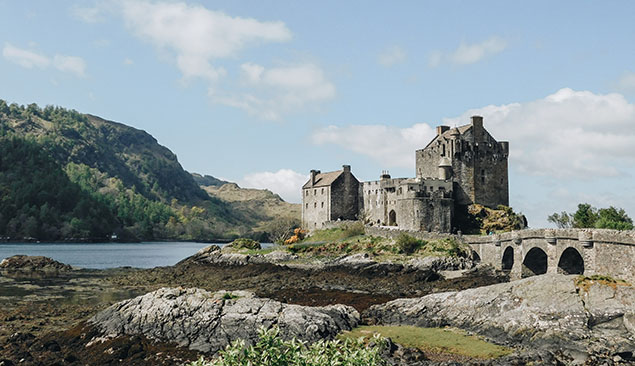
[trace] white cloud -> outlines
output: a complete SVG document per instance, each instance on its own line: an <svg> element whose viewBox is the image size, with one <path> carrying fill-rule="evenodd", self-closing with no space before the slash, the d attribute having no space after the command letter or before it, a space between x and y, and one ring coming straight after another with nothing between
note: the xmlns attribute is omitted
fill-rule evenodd
<svg viewBox="0 0 635 366"><path fill-rule="evenodd" d="M600 94L563 88L555 93L534 101L501 105L491 105L467 111L458 117L444 119L443 123L449 126L467 124L471 115L482 115L487 130L497 139L510 141L510 166L530 175L584 180L629 174L628 170L635 161L635 105L629 102L620 94ZM432 127L427 124L416 124L409 128L401 128L379 125L356 125L345 127L332 126L316 131L312 137L315 144L331 143L370 157L385 166L414 167L414 150L424 147L435 134Z"/></svg>
<svg viewBox="0 0 635 366"><path fill-rule="evenodd" d="M251 63L243 63L241 67L244 84L243 91L234 93L224 93L211 88L210 95L215 102L226 105L243 109L249 113L270 120L279 120L283 114L304 108L310 103L317 103L333 98L336 92L335 86L325 78L322 69L313 64L306 64L277 67L267 69L263 66Z"/></svg>
<svg viewBox="0 0 635 366"><path fill-rule="evenodd" d="M447 124L466 120L470 114L484 115L486 127L494 136L510 141L510 158L512 164L528 174L543 175L560 178L588 179L609 176L617 176L624 173L624 162L631 164L635 161L635 105L631 104L620 93L597 94L587 91L576 91L566 88L537 101L496 106L492 105L466 112L461 117L445 120Z"/></svg>
<svg viewBox="0 0 635 366"><path fill-rule="evenodd" d="M390 47L385 50L380 54L378 58L378 62L385 67L389 67L402 62L406 60L406 54L404 50L400 47L395 45L395 46Z"/></svg>
<svg viewBox="0 0 635 366"><path fill-rule="evenodd" d="M189 5L183 2L123 1L122 6L122 13L129 28L139 37L152 43L160 49L173 52L179 69L185 78L200 77L214 82L227 72L222 68L214 66L211 62L216 59L231 57L250 43L263 42L282 42L290 40L292 35L283 22L263 22L250 18L232 17L221 12L209 10L199 5Z"/></svg>
<svg viewBox="0 0 635 366"><path fill-rule="evenodd" d="M301 202L301 186L308 181L308 175L302 174L289 169L281 169L276 172L258 172L247 175L238 183L245 188L252 188L267 189L281 196L285 201L290 202L297 203Z"/></svg>
<svg viewBox="0 0 635 366"><path fill-rule="evenodd" d="M635 91L635 72L627 72L622 75L618 81L617 84L618 89L627 92Z"/></svg>
<svg viewBox="0 0 635 366"><path fill-rule="evenodd" d="M335 144L363 155L367 155L387 168L396 167L414 168L414 150L423 148L436 134L434 127L424 123L405 128L381 125L355 125L344 127L331 126L315 131L311 137L314 144Z"/></svg>
<svg viewBox="0 0 635 366"><path fill-rule="evenodd" d="M429 56L429 66L434 67L438 66L443 62L450 62L459 65L465 65L475 63L489 56L502 52L507 46L507 42L499 37L493 36L486 40L479 43L474 43L470 44L463 42L461 42L457 49L447 54L437 50L431 52Z"/></svg>
<svg viewBox="0 0 635 366"><path fill-rule="evenodd" d="M50 64L49 58L38 53L18 48L6 42L2 52L4 58L21 66L28 69L35 68L46 69Z"/></svg>
<svg viewBox="0 0 635 366"><path fill-rule="evenodd" d="M63 72L71 73L79 77L85 77L86 62L82 58L74 56L55 55L53 59L53 64L55 68Z"/></svg>
<svg viewBox="0 0 635 366"><path fill-rule="evenodd" d="M6 43L3 49L3 56L8 60L28 69L36 68L45 69L49 68L51 65L58 70L64 72L73 74L79 77L85 77L86 63L81 57L63 55L57 54L51 58L46 56L29 50L21 49L10 44Z"/></svg>

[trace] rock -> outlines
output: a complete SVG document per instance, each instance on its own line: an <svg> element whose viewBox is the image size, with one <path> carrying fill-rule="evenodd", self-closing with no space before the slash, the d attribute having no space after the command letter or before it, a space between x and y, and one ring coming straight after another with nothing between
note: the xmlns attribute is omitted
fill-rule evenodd
<svg viewBox="0 0 635 366"><path fill-rule="evenodd" d="M444 326L454 326L474 332L503 343L512 343L547 349L564 348L575 357L600 352L595 347L601 344L601 352L608 351L616 353L635 349L635 335L626 325L630 320L630 313L635 307L635 289L629 285L604 288L594 288L600 284L590 287L588 294L580 294L574 283L575 277L560 275L542 275L511 282L460 291L431 294L420 298L400 299L371 307L362 314L366 322L373 324L399 324L429 327ZM598 322L592 319L604 320Z"/></svg>
<svg viewBox="0 0 635 366"><path fill-rule="evenodd" d="M238 238L225 246L223 249L227 249L231 248L236 249L241 249L260 250L261 246L259 242L251 239L245 238Z"/></svg>
<svg viewBox="0 0 635 366"><path fill-rule="evenodd" d="M0 269L10 271L33 272L37 271L50 272L63 272L72 271L72 266L59 262L47 257L39 256L16 255L3 259L0 263Z"/></svg>
<svg viewBox="0 0 635 366"><path fill-rule="evenodd" d="M294 260L298 258L298 256L285 251L276 250L276 251L271 252L262 256L269 262L284 262Z"/></svg>
<svg viewBox="0 0 635 366"><path fill-rule="evenodd" d="M257 330L262 326L269 328L275 325L279 326L281 336L286 339L296 337L304 341L312 342L325 338L330 339L343 330L350 330L359 323L359 313L351 307L343 305L334 305L322 307L312 307L285 304L270 299L254 297L251 293L241 291L212 293L201 289L163 288L136 298L120 302L97 314L88 321L99 330L101 337L110 338L127 335L140 335L163 342L174 342L180 346L199 351L214 353L221 349L234 340L240 338L249 343L254 343L257 339Z"/></svg>
<svg viewBox="0 0 635 366"><path fill-rule="evenodd" d="M469 269L474 267L474 263L469 259L461 257L441 257L431 256L433 257L414 258L407 262L407 266L413 267L418 270L428 270L437 272L449 270L460 270Z"/></svg>

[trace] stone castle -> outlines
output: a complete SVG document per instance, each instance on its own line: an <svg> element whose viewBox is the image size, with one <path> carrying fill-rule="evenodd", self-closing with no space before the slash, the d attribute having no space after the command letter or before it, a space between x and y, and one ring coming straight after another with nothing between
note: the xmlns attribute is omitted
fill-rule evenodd
<svg viewBox="0 0 635 366"><path fill-rule="evenodd" d="M369 224L383 226L396 226L402 229L411 230L448 233L456 230L455 212L475 203L494 208L499 205L509 206L508 175L508 162L509 144L505 141L498 142L483 128L483 117L473 116L470 124L454 128L438 125L436 137L422 149L416 151L416 178L393 178L383 171L378 181L359 182L352 173L349 165L344 165L342 170L324 173L311 169L310 179L302 188L302 226L309 230L321 228L329 221L344 220L362 220Z"/></svg>

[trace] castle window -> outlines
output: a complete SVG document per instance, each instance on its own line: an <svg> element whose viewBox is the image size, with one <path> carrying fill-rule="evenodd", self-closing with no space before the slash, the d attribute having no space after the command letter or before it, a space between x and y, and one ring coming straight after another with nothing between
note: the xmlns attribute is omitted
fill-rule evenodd
<svg viewBox="0 0 635 366"><path fill-rule="evenodd" d="M324 202L321 202L321 208L324 208Z"/></svg>
<svg viewBox="0 0 635 366"><path fill-rule="evenodd" d="M307 197L309 195L309 191L307 189L306 194Z"/></svg>
<svg viewBox="0 0 635 366"><path fill-rule="evenodd" d="M443 144L442 147L442 154L440 155L445 156L446 151L445 144Z"/></svg>
<svg viewBox="0 0 635 366"><path fill-rule="evenodd" d="M321 189L321 193L323 196L324 192L324 188Z"/></svg>
<svg viewBox="0 0 635 366"><path fill-rule="evenodd" d="M317 202L314 202L314 208L318 207L317 206Z"/></svg>
<svg viewBox="0 0 635 366"><path fill-rule="evenodd" d="M304 208L308 209L308 203L306 203L306 207Z"/></svg>

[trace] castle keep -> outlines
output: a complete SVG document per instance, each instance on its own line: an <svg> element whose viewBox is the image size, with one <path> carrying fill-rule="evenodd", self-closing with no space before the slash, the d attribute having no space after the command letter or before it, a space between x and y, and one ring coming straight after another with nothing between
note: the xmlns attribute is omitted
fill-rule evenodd
<svg viewBox="0 0 635 366"><path fill-rule="evenodd" d="M483 128L483 117L473 116L470 124L454 128L438 126L436 136L422 149L416 151L415 178L393 178L386 172L382 172L379 181L359 182L351 172L350 166L344 165L342 170L324 173L312 169L310 180L303 186L302 225L309 230L323 227L325 222L339 220L361 220L372 225L395 226L409 230L444 232L452 232L454 228L455 211L475 203L494 208L499 205L508 205L508 161L509 143L504 141L498 142Z"/></svg>

